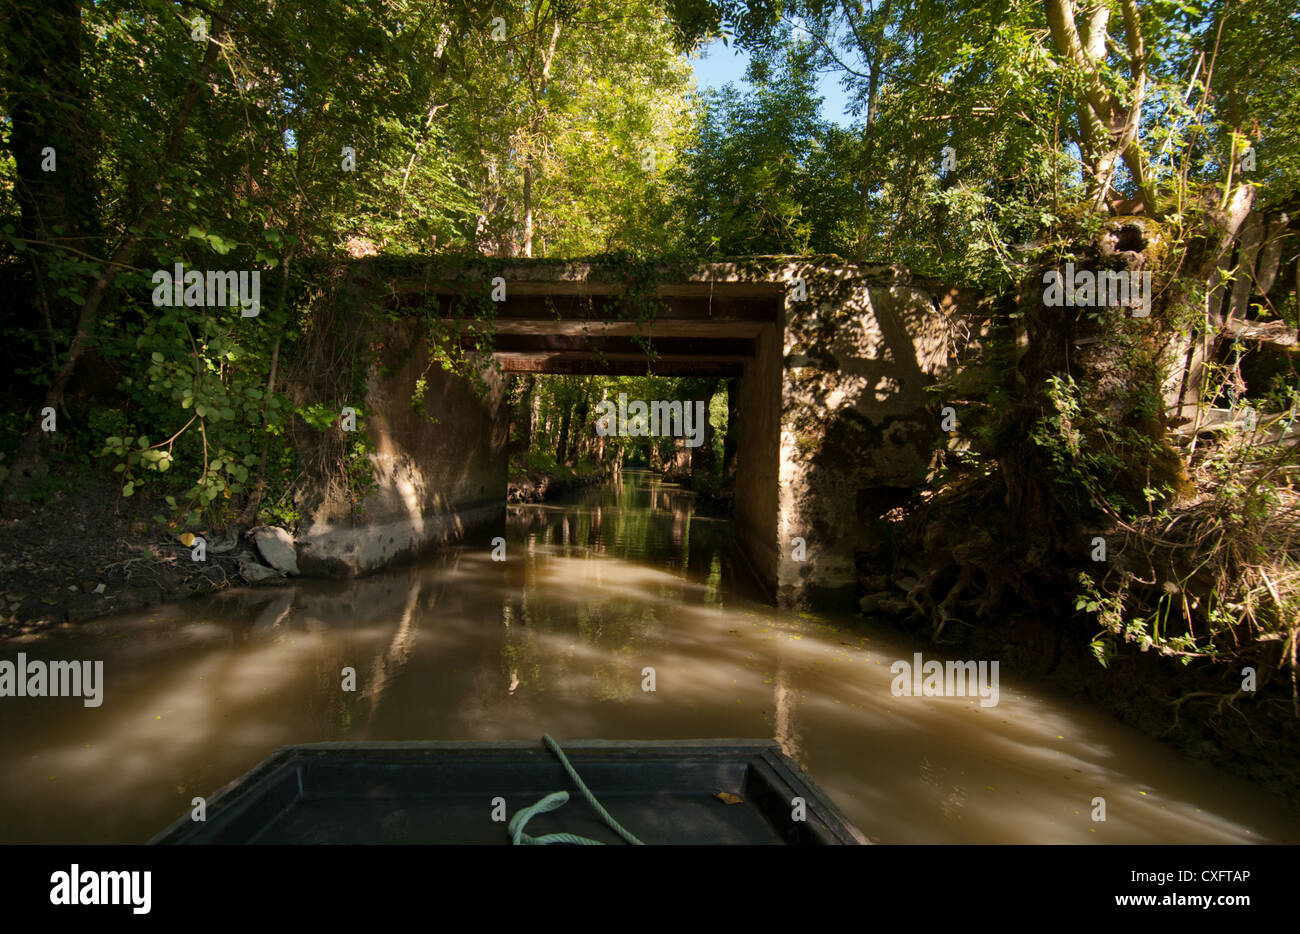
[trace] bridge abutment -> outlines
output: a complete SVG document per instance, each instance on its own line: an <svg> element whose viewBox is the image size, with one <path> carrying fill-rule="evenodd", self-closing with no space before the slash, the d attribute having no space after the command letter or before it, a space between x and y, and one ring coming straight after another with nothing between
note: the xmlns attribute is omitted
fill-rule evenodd
<svg viewBox="0 0 1300 934"><path fill-rule="evenodd" d="M927 480L935 452L944 442L939 413L943 403L925 390L950 366L952 315L901 267L848 265L834 258L797 259L774 257L662 270L655 282L656 314L629 316L618 276L584 263L514 262L490 269L453 269L412 261L409 271L390 263L361 277L378 283L389 307L362 322L380 348L361 408L372 447L373 487L355 504L331 489L324 490L300 529L300 560L306 573L354 576L462 535L475 525L501 521L506 495L508 418L504 397L509 373L645 373L740 376L736 397L735 535L743 560L772 601L790 605L852 604L856 597L855 556L879 549L881 516ZM392 315L406 307L435 308L464 333L463 347L476 346L483 321L464 313L466 295L480 311L496 277L504 281L506 300L490 306L495 368L485 358L479 380L455 375L431 360L421 316ZM641 342L648 337L656 352L647 357Z"/></svg>

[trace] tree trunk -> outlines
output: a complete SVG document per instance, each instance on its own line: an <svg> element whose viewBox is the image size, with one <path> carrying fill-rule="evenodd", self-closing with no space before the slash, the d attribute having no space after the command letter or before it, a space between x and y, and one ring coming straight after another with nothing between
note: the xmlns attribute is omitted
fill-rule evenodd
<svg viewBox="0 0 1300 934"><path fill-rule="evenodd" d="M563 465L567 463L567 450L571 418L573 408L572 403L566 403L564 409L561 421L557 449L557 463Z"/></svg>
<svg viewBox="0 0 1300 934"><path fill-rule="evenodd" d="M524 214L522 244L522 256L530 258L533 254L533 229L532 186L533 182L532 171L530 165L525 165L523 171L523 186Z"/></svg>
<svg viewBox="0 0 1300 934"><path fill-rule="evenodd" d="M729 378L727 384L727 394L728 416L723 455L723 484L729 486L734 485L737 463L740 413L739 408L739 379Z"/></svg>
<svg viewBox="0 0 1300 934"><path fill-rule="evenodd" d="M717 390L717 379L707 382L704 394L704 422L701 445L690 449L691 490L711 489L716 461L713 443L715 432L709 418L710 403ZM685 400L684 405L694 405L693 400Z"/></svg>
<svg viewBox="0 0 1300 934"><path fill-rule="evenodd" d="M519 455L526 460L527 453L532 443L534 412L534 400L536 385L536 375L530 374L524 377L524 392L512 415L514 423L512 427L513 444L512 454Z"/></svg>
<svg viewBox="0 0 1300 934"><path fill-rule="evenodd" d="M571 426L572 442L570 446L570 456L575 464L580 462L583 452L584 442L588 436L584 428L590 407L584 391L584 396L577 402L574 412L574 421Z"/></svg>
<svg viewBox="0 0 1300 934"><path fill-rule="evenodd" d="M43 289L50 262L65 245L96 256L101 248L96 176L98 134L90 119L90 91L81 66L82 26L79 0L53 0L39 5L11 5L5 42L9 63L5 82L12 122L11 144L16 170L15 194L21 211L20 227L23 238L44 242L33 247L41 280L35 285ZM80 307L67 298L50 297L50 307L65 325L74 322ZM48 156L54 164L45 165Z"/></svg>
<svg viewBox="0 0 1300 934"><path fill-rule="evenodd" d="M1136 0L1120 0L1128 62L1128 83L1117 94L1103 71L1109 45L1108 26L1111 8L1101 2L1077 11L1084 16L1077 22L1074 0L1045 0L1046 20L1057 54L1080 75L1080 92L1075 104L1078 125L1076 137L1090 199L1098 209L1108 204L1116 167L1122 159L1137 188L1133 212L1157 213L1150 185L1150 165L1145 151L1138 142L1147 78L1147 52Z"/></svg>

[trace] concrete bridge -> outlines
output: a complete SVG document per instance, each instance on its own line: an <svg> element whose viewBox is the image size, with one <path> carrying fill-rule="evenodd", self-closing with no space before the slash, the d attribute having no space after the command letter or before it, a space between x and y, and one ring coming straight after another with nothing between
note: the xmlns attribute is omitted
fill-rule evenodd
<svg viewBox="0 0 1300 934"><path fill-rule="evenodd" d="M935 450L944 444L937 401L924 389L950 366L954 326L961 314L955 292L912 281L906 270L890 266L852 266L834 258L765 257L686 267L660 267L634 281L611 262L494 261L452 269L440 261L357 259L346 272L348 290L364 298L367 311L358 322L377 350L366 397L357 404L374 445L375 488L357 509L325 490L298 534L303 571L346 576L366 572L476 527L502 521L507 480L508 407L504 404L507 376L520 373L646 374L739 377L734 526L737 542L755 578L772 599L788 604L850 600L854 592L856 550L872 547L877 519L925 481ZM424 338L426 314L451 330L482 365L480 388L431 364ZM424 384L422 407L410 403L419 380ZM480 350L489 332L491 361Z"/></svg>

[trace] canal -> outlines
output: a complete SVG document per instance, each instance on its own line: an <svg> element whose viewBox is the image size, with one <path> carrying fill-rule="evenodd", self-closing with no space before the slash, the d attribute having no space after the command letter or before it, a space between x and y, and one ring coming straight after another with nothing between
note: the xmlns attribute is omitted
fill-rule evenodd
<svg viewBox="0 0 1300 934"><path fill-rule="evenodd" d="M1282 801L1071 700L1022 683L1003 667L997 706L981 706L978 697L895 697L890 664L934 649L850 616L782 612L759 602L729 562L730 523L695 513L691 494L644 473L627 472L620 481L544 504L511 506L505 531L505 561L493 560L492 532L417 562L362 579L225 591L217 596L110 617L3 648L3 658L104 660L103 704L87 708L79 698L5 698L1 703L0 842L88 843L143 842L189 808L192 797L210 794L285 744L336 740L499 739L775 737L873 841L885 843L1169 843L1300 842L1300 821ZM356 670L356 691L342 690L344 668ZM1091 819L1096 797L1106 801L1106 821Z"/></svg>

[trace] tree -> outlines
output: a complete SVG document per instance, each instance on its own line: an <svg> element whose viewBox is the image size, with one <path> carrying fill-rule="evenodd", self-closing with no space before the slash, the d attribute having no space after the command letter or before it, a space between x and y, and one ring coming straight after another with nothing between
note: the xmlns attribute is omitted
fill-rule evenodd
<svg viewBox="0 0 1300 934"><path fill-rule="evenodd" d="M753 71L758 90L745 96L731 86L705 97L706 109L682 170L688 215L697 249L729 255L761 253L797 253L834 247L834 228L844 205L824 200L835 173L815 170L832 168L816 161L818 152L824 150L827 127L816 115L820 103L806 59L794 55L777 74L761 66Z"/></svg>
<svg viewBox="0 0 1300 934"><path fill-rule="evenodd" d="M690 117L683 103L690 71L676 50L692 43L693 26L672 23L661 2L521 2L502 6L503 34L481 7L458 0L414 0L377 7L211 4L180 8L153 0L108 0L88 6L62 0L39 8L10 1L5 7L5 90L16 186L3 192L11 221L0 258L9 279L28 266L35 314L6 321L6 352L19 369L10 408L59 407L82 361L92 356L123 379L118 394L101 409L72 411L60 425L91 433L119 467L124 495L166 470L168 489L197 508L253 517L269 482L290 484L296 472L270 439L322 423L323 411L293 405L278 391L290 377L321 378L324 395L345 393L356 368L320 364L313 335L337 326L339 297L323 263L344 257L484 250L496 254L584 253L615 247L663 247L673 214L667 175ZM152 306L152 270L186 268L258 269L264 281L261 314L254 320L221 310ZM39 419L34 417L5 487L16 498L41 454ZM41 170L42 150L53 139L60 172ZM642 169L641 152L652 143L659 148L656 172Z"/></svg>

